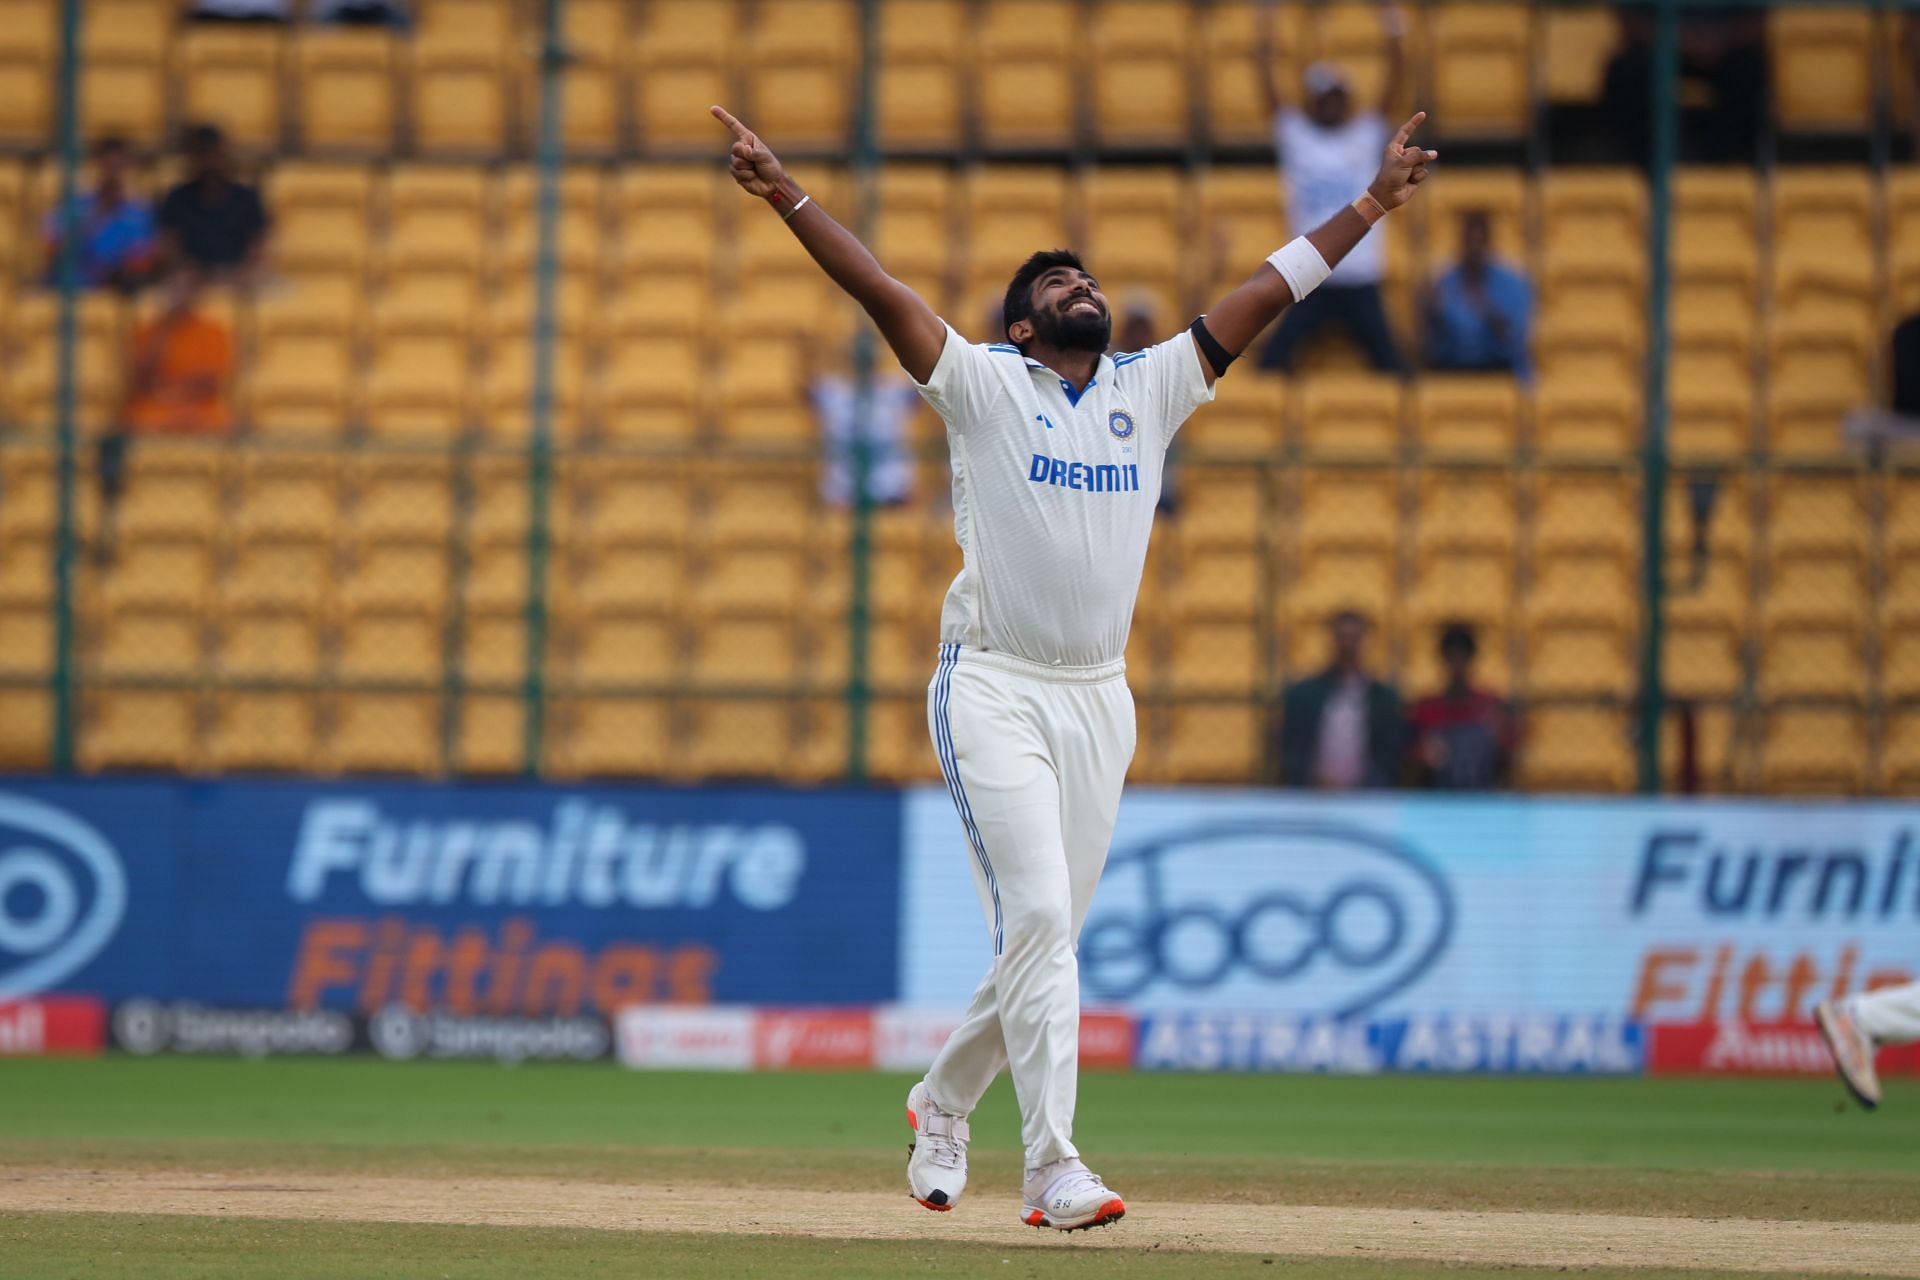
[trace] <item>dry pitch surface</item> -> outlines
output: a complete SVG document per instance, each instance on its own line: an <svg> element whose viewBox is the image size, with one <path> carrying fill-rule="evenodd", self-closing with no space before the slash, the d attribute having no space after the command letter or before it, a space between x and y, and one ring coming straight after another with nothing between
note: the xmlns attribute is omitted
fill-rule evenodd
<svg viewBox="0 0 1920 1280"><path fill-rule="evenodd" d="M0 1064L0 1276L231 1276L1154 1275L1460 1276L1564 1269L1644 1277L1742 1274L1920 1276L1920 1125L1896 1111L1870 1117L1835 1108L1833 1091L1810 1083L1131 1077L1089 1079L1081 1128L1111 1134L1099 1163L1130 1198L1129 1217L1110 1229L1064 1238L1017 1224L1010 1099L997 1093L978 1117L975 1185L954 1214L920 1211L897 1186L905 1129L892 1114L906 1082L878 1076L759 1077L641 1076L595 1068L111 1060L84 1064Z"/></svg>

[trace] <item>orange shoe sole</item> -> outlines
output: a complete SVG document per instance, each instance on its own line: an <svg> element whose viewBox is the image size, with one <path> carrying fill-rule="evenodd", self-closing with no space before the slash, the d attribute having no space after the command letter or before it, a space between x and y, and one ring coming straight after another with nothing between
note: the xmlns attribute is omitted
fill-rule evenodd
<svg viewBox="0 0 1920 1280"><path fill-rule="evenodd" d="M1106 1226L1124 1217L1126 1210L1123 1200L1116 1197L1103 1205L1091 1220L1074 1226L1057 1228L1065 1232L1077 1231ZM1038 1228L1054 1227L1043 1211L1035 1209L1022 1220L1028 1225Z"/></svg>

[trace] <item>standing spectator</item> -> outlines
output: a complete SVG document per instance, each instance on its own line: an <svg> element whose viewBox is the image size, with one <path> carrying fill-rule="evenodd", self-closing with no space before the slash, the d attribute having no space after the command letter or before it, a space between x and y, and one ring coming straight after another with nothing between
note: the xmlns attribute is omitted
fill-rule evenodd
<svg viewBox="0 0 1920 1280"><path fill-rule="evenodd" d="M1391 685L1369 675L1362 659L1370 623L1357 611L1342 610L1329 621L1334 656L1326 671L1290 686L1283 695L1280 723L1269 732L1269 778L1282 785L1337 790L1393 786L1400 776L1404 734L1399 694Z"/></svg>
<svg viewBox="0 0 1920 1280"><path fill-rule="evenodd" d="M189 165L189 179L169 191L159 211L161 262L169 271L185 265L211 277L225 277L249 286L257 275L270 223L258 190L235 180L224 134L215 126L202 124L188 130L185 147Z"/></svg>
<svg viewBox="0 0 1920 1280"><path fill-rule="evenodd" d="M1529 362L1531 295L1526 277L1517 269L1495 260L1491 254L1491 220L1485 209L1464 210L1461 221L1461 252L1459 261L1435 281L1427 301L1427 363L1432 369L1454 371L1510 372L1525 382L1532 376Z"/></svg>
<svg viewBox="0 0 1920 1280"><path fill-rule="evenodd" d="M1356 111L1345 75L1332 63L1316 62L1305 71L1306 111L1284 103L1275 74L1275 17L1272 2L1264 6L1256 50L1261 83L1271 119L1280 168L1287 186L1289 223L1293 234L1303 234L1340 210L1369 182L1391 133L1393 128L1380 107ZM1260 359L1264 368L1291 369L1298 346L1327 325L1344 326L1376 370L1399 373L1405 369L1385 312L1380 287L1385 271L1385 235L1376 228L1367 234L1309 297L1285 309ZM1405 17L1396 6L1380 10L1389 54L1383 105L1397 102L1405 73Z"/></svg>
<svg viewBox="0 0 1920 1280"><path fill-rule="evenodd" d="M95 186L91 192L75 192L72 201L73 221L77 228L77 281L83 287L112 288L130 292L144 284L151 273L155 252L155 225L150 203L129 191L127 179L131 158L125 141L111 136L100 141L95 148ZM47 282L60 283L60 262L67 219L58 208L48 212L43 231L48 263Z"/></svg>
<svg viewBox="0 0 1920 1280"><path fill-rule="evenodd" d="M906 438L906 426L920 405L920 395L892 361L874 362L863 431L858 388L845 370L823 368L810 348L806 395L818 420L825 458L821 474L822 499L841 508L853 505L857 499L854 448L862 439L868 448L867 491L875 506L901 506L912 500L913 462Z"/></svg>
<svg viewBox="0 0 1920 1280"><path fill-rule="evenodd" d="M1487 790L1506 786L1510 781L1516 737L1513 715L1505 700L1473 683L1472 668L1477 655L1477 638L1471 625L1453 622L1442 630L1438 649L1447 678L1443 690L1414 704L1409 719L1412 740L1411 765L1414 778L1423 786L1446 790Z"/></svg>

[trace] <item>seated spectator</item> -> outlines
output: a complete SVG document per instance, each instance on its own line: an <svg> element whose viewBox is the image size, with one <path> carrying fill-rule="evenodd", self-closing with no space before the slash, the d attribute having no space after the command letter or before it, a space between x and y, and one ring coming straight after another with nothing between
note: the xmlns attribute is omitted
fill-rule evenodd
<svg viewBox="0 0 1920 1280"><path fill-rule="evenodd" d="M1273 5L1264 6L1255 55L1286 188L1290 234L1304 235L1343 209L1368 187L1393 130L1383 107L1397 102L1405 66L1405 18L1398 8L1386 5L1380 13L1387 40L1388 69L1380 106L1357 111L1344 73L1332 63L1316 62L1305 70L1305 111L1284 102L1274 70L1276 56ZM1263 368L1291 369L1299 346L1328 326L1346 329L1376 370L1399 373L1405 368L1385 312L1380 288L1385 272L1385 233L1375 227L1337 264L1322 286L1284 311L1259 359Z"/></svg>
<svg viewBox="0 0 1920 1280"><path fill-rule="evenodd" d="M919 394L894 361L874 360L863 432L858 390L851 376L844 370L823 368L816 351L810 349L807 397L819 422L824 456L821 478L822 500L836 506L847 507L857 502L855 445L862 439L867 446L867 495L876 506L900 506L912 500L913 462L906 437L907 424L921 405Z"/></svg>
<svg viewBox="0 0 1920 1280"><path fill-rule="evenodd" d="M155 225L150 203L128 190L127 175L132 157L124 140L106 137L95 147L95 186L91 192L74 192L71 217L78 230L76 249L77 281L83 287L117 289L130 292L145 283L152 271L155 253ZM46 215L44 238L48 260L48 283L59 284L63 241L68 220L58 208Z"/></svg>
<svg viewBox="0 0 1920 1280"><path fill-rule="evenodd" d="M1495 260L1491 254L1491 220L1486 210L1472 209L1462 213L1460 260L1435 281L1427 299L1427 364L1431 369L1451 371L1511 372L1523 381L1530 379L1529 359L1531 296L1528 283L1521 271Z"/></svg>
<svg viewBox="0 0 1920 1280"><path fill-rule="evenodd" d="M402 0L320 0L311 11L316 21L341 25L366 25L404 27L408 25L408 16Z"/></svg>
<svg viewBox="0 0 1920 1280"><path fill-rule="evenodd" d="M1455 622L1442 629L1438 649L1447 678L1443 690L1416 703L1409 716L1411 771L1417 784L1444 790L1489 790L1509 785L1516 737L1512 712L1503 698L1474 684L1471 670L1477 654L1477 639L1472 626Z"/></svg>
<svg viewBox="0 0 1920 1280"><path fill-rule="evenodd" d="M286 23L292 19L292 0L196 0L186 15L189 21L243 23Z"/></svg>
<svg viewBox="0 0 1920 1280"><path fill-rule="evenodd" d="M1678 158L1684 162L1754 163L1768 112L1769 77L1763 13L1758 12L1688 12L1681 17L1679 36L1680 81L1675 87L1679 119ZM1654 20L1651 5L1621 6L1622 46L1607 65L1602 93L1602 118L1608 121L1616 159L1646 167L1650 158Z"/></svg>
<svg viewBox="0 0 1920 1280"><path fill-rule="evenodd" d="M1267 778L1286 786L1339 790L1393 786L1400 776L1404 735L1399 694L1390 684L1369 676L1362 658L1370 623L1357 611L1343 610L1329 621L1334 657L1325 672L1295 683L1284 692L1278 726L1270 727Z"/></svg>
<svg viewBox="0 0 1920 1280"><path fill-rule="evenodd" d="M222 131L211 125L197 125L189 130L185 141L190 177L169 192L159 211L160 253L163 268L169 271L185 266L213 278L227 278L240 285L250 285L257 275L270 223L258 190L233 179L231 158Z"/></svg>
<svg viewBox="0 0 1920 1280"><path fill-rule="evenodd" d="M137 327L131 345L123 421L130 431L187 434L213 434L228 431L233 423L229 397L234 368L234 350L226 325L196 308L203 282L196 272L181 269L169 278L163 310Z"/></svg>

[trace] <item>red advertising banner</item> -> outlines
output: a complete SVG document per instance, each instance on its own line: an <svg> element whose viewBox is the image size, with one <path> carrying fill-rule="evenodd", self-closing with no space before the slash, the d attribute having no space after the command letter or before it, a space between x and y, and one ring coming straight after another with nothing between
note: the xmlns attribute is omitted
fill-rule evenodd
<svg viewBox="0 0 1920 1280"><path fill-rule="evenodd" d="M106 1047L106 1011L104 1003L89 996L52 996L0 1006L0 1056L99 1056Z"/></svg>
<svg viewBox="0 0 1920 1280"><path fill-rule="evenodd" d="M874 1020L870 1009L851 1009L791 1010L763 1010L758 1013L754 1034L754 1060L757 1070L793 1069L806 1070L866 1069L874 1064Z"/></svg>
<svg viewBox="0 0 1920 1280"><path fill-rule="evenodd" d="M1089 1010L1082 1012L1079 1041L1080 1066L1088 1070L1130 1070L1134 1067L1135 1047L1135 1022L1132 1016L1123 1012Z"/></svg>
<svg viewBox="0 0 1920 1280"><path fill-rule="evenodd" d="M1648 1074L1828 1075L1834 1071L1832 1058L1816 1026L1810 1022L1772 1023L1707 1022L1699 1023L1658 1023L1649 1028ZM1886 1075L1920 1075L1920 1044L1883 1049L1877 1060L1878 1071Z"/></svg>

